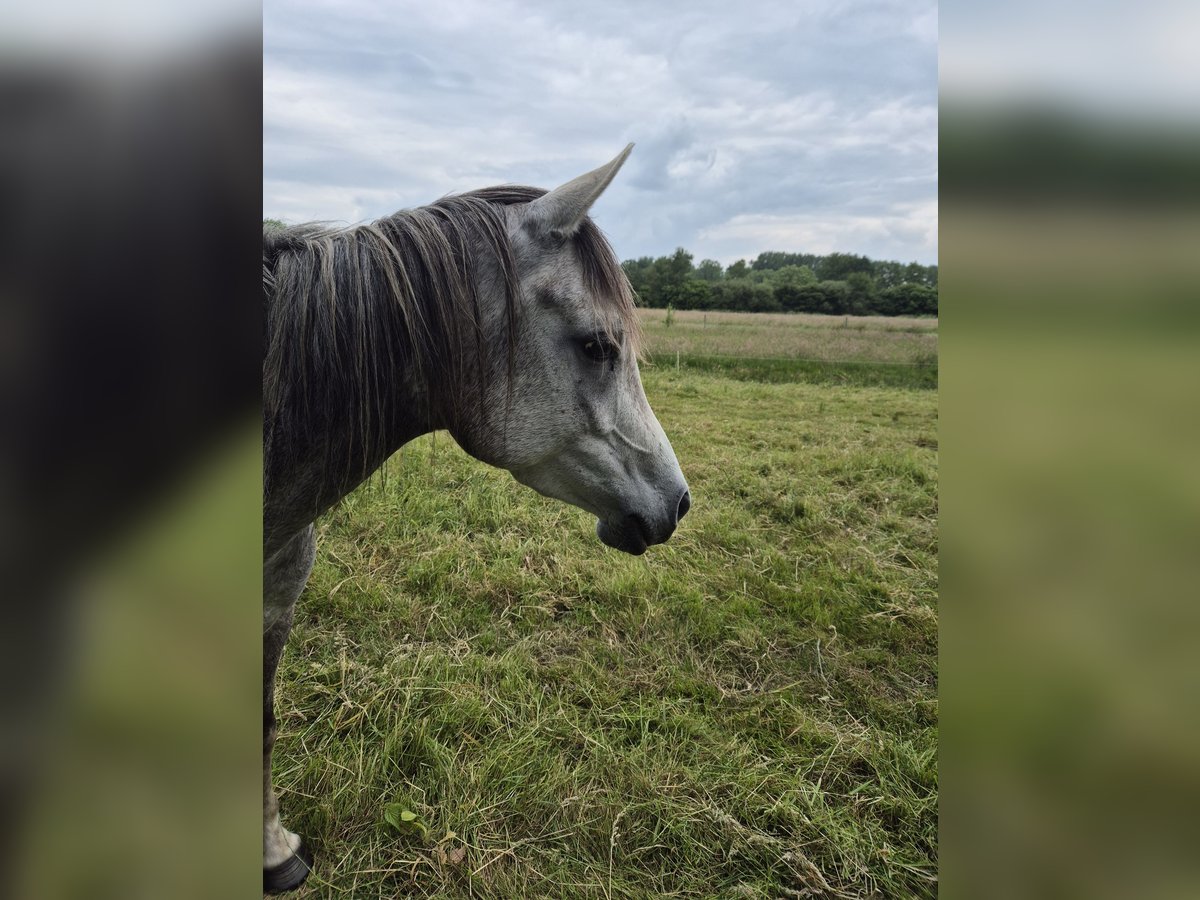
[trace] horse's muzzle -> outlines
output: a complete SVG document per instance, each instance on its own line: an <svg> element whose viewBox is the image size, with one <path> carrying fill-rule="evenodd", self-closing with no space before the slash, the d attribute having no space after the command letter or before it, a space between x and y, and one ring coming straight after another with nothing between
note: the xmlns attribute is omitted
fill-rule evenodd
<svg viewBox="0 0 1200 900"><path fill-rule="evenodd" d="M633 555L642 555L649 546L666 542L674 532L680 519L691 509L690 492L685 488L679 498L671 515L658 527L653 526L645 517L637 513L628 514L616 522L605 520L598 520L596 527L597 536L606 545Z"/></svg>

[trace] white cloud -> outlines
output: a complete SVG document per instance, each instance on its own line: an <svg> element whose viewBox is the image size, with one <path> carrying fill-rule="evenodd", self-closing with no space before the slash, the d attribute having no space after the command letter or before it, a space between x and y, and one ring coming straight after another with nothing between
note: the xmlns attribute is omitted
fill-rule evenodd
<svg viewBox="0 0 1200 900"><path fill-rule="evenodd" d="M1147 0L1136 5L1109 0L1088 4L1050 4L1014 0L1002 7L977 4L948 27L941 62L944 85L951 96L986 101L1045 98L1119 116L1166 115L1193 122L1200 100L1200 56L1196 52L1196 36L1200 27L1200 7L1192 0Z"/></svg>
<svg viewBox="0 0 1200 900"><path fill-rule="evenodd" d="M923 202L898 206L884 214L874 215L837 212L774 214L740 214L727 221L701 230L691 249L698 258L714 258L726 265L740 258L751 259L764 247L801 248L806 252L825 254L837 251L864 253L878 259L919 260L935 260L937 244L937 202Z"/></svg>
<svg viewBox="0 0 1200 900"><path fill-rule="evenodd" d="M788 4L757 0L737 4L582 0L573 4L457 1L439 3L267 2L264 8L264 215L360 221L435 199L445 193L509 181L553 186L610 158L629 139L638 143L630 164L594 211L622 257L665 253L682 244L700 255L704 242L737 241L739 256L770 250L867 252L884 246L896 258L936 261L936 6L926 0L860 3L825 0Z"/></svg>

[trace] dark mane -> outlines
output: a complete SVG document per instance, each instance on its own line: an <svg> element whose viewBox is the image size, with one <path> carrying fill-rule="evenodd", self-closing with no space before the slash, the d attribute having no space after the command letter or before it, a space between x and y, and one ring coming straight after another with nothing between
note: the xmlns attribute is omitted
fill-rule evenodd
<svg viewBox="0 0 1200 900"><path fill-rule="evenodd" d="M504 207L530 202L546 192L536 188L506 185L446 197L428 206L398 212L369 224L340 229L319 225L263 226L263 274L266 332L263 379L265 492L270 493L273 474L285 470L316 443L324 443L326 472L333 477L364 477L385 459L394 418L406 412L395 408L403 374L417 378L448 407L442 412L451 419L488 413L464 386L468 371L482 372L486 345L504 342L510 378L515 368L519 314L517 270L508 236ZM622 324L629 340L637 342L638 322L628 282L610 245L592 221L587 218L572 239L588 290L608 314ZM505 299L501 334L485 334L478 287L483 278L496 278ZM332 443L335 435L345 436L343 446Z"/></svg>

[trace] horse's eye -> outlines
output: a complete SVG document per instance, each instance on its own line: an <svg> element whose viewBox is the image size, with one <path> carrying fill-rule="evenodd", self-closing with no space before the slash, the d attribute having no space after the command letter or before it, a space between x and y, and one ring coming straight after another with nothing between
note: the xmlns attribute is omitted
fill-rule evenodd
<svg viewBox="0 0 1200 900"><path fill-rule="evenodd" d="M610 359L617 355L617 347L611 342L605 338L601 337L596 337L583 341L582 348L587 356L594 361L599 362L605 361Z"/></svg>

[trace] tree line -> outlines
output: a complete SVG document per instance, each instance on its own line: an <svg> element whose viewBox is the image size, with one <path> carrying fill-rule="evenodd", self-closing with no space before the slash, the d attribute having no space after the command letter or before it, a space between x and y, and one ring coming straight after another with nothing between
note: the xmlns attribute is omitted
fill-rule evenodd
<svg viewBox="0 0 1200 900"><path fill-rule="evenodd" d="M937 266L873 260L865 256L842 253L823 255L768 251L748 263L741 259L727 267L709 258L694 266L692 254L680 247L670 256L629 259L622 264L642 307L763 312L803 312L842 315L938 315Z"/></svg>

